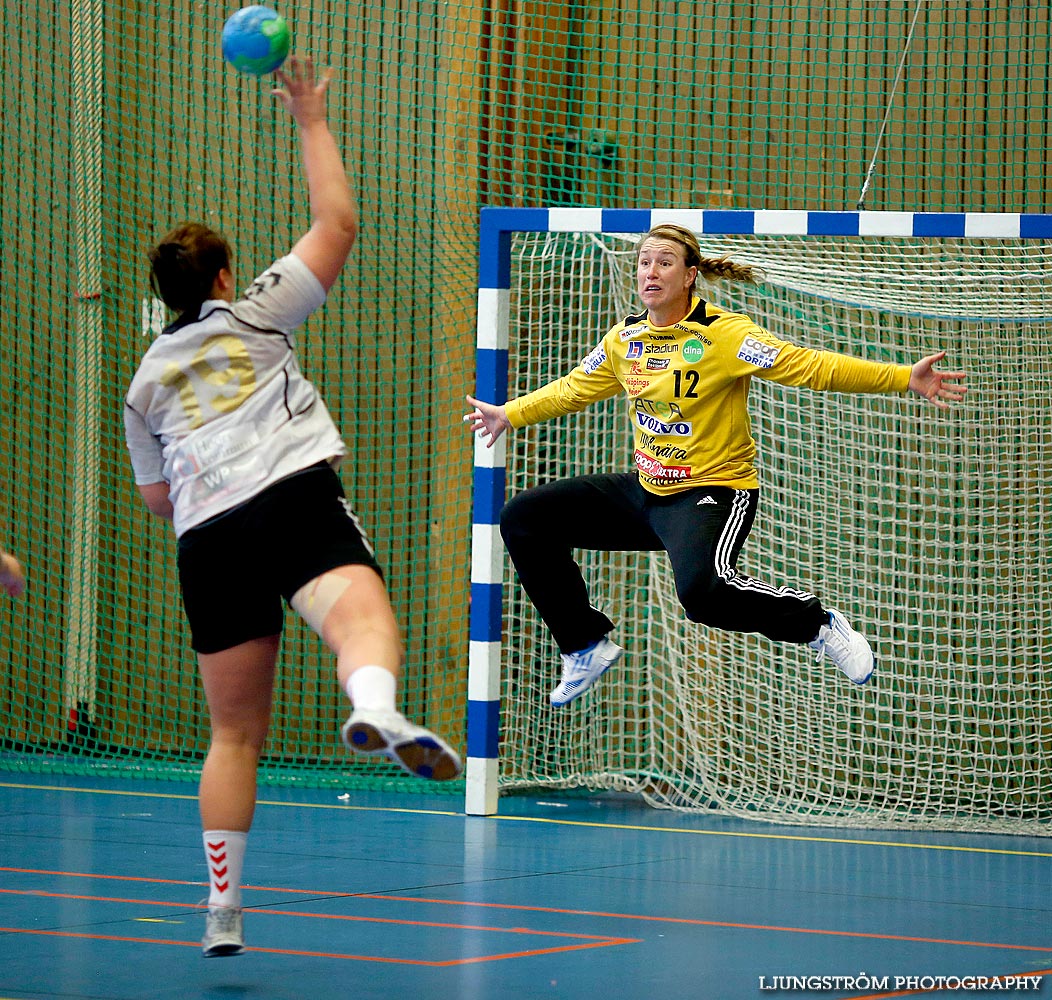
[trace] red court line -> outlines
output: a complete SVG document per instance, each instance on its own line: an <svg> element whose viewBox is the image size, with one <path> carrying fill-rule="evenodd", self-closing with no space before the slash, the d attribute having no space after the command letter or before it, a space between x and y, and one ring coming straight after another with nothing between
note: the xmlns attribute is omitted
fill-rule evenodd
<svg viewBox="0 0 1052 1000"><path fill-rule="evenodd" d="M586 943L459 959L429 961L389 957L261 947L246 947L245 951L270 954L411 965L441 968L516 958L521 958L639 942L632 939L609 938L605 940ZM200 948L200 943L196 941L181 941L131 936L17 928L0 926L0 933L7 933L132 943L169 945Z"/></svg>
<svg viewBox="0 0 1052 1000"><path fill-rule="evenodd" d="M278 916L388 924L415 927L424 927L575 939L581 943L454 959L428 961L393 957L343 954L290 949L250 947L245 950L277 954L441 967L446 967L544 955L562 952L640 943L639 939L535 929L523 927L510 928L431 921L407 920L350 915L317 913L250 907L251 912ZM0 894L55 899L67 899L186 909L201 912L201 905L168 901L53 892L42 890L17 890L0 888ZM59 931L0 927L0 932L20 933L141 943L172 944L198 946L195 942ZM352 895L336 898L360 898Z"/></svg>
<svg viewBox="0 0 1052 1000"><path fill-rule="evenodd" d="M1044 952L1052 952L1052 945L1040 946L936 938L814 928L805 928L737 922L715 921L687 918L531 906L527 905L434 899L388 895L375 895L359 894L357 898L368 898L401 901L425 902L440 905L486 907L572 915L595 916L616 919L782 932L790 933L853 937L880 940L957 945L961 946Z"/></svg>
<svg viewBox="0 0 1052 1000"><path fill-rule="evenodd" d="M52 930L5 927L0 926L0 933L8 933L95 940L103 940L150 944L167 944L192 947L200 947L200 942L189 942L141 937L95 934Z"/></svg>
<svg viewBox="0 0 1052 1000"><path fill-rule="evenodd" d="M454 900L384 894L350 893L337 893L327 890L308 890L285 887L245 885L243 890L306 894L326 897L343 896L356 898L452 906L487 908L577 916L590 916L612 919L778 932L917 943L927 943L967 947L1044 952L1052 952L1052 945L1043 946L950 939L815 928L806 928L738 922L716 921L665 916L611 912L476 901ZM48 875L119 879L123 876L10 868L0 867L0 871L9 871ZM135 877L128 880L173 884L170 880ZM175 884L204 885L196 882L176 882Z"/></svg>
<svg viewBox="0 0 1052 1000"><path fill-rule="evenodd" d="M179 880L107 874L56 871L0 866L0 871L13 873L50 875L68 877L77 877L126 881L133 882L145 882L158 884L202 886L207 885L207 882L199 881Z"/></svg>
<svg viewBox="0 0 1052 1000"><path fill-rule="evenodd" d="M339 914L328 914L249 907L249 912L281 916L293 916L344 921L393 924L408 926L473 930L497 933L520 934L578 939L597 942L601 945L609 943L639 943L639 939L612 937L608 935L597 935L535 929L526 927L501 927L429 921L408 920Z"/></svg>
<svg viewBox="0 0 1052 1000"><path fill-rule="evenodd" d="M400 925L407 926L473 930L500 933L561 937L596 941L604 943L616 940L623 942L638 943L633 939L613 938L609 935L598 935L546 930L523 927L505 927L432 921L411 920L343 914L331 914L256 907L248 906L248 910L252 913L289 917L300 917L317 919ZM101 902L108 902L187 909L203 912L203 906L196 904L138 898L113 897L84 894L58 893L42 890L17 890L0 888L0 894L45 898L68 899Z"/></svg>

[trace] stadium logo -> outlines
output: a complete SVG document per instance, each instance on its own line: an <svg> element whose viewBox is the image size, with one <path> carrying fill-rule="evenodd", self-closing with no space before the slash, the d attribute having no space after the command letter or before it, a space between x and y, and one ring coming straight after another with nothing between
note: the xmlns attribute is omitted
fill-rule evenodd
<svg viewBox="0 0 1052 1000"><path fill-rule="evenodd" d="M643 352L643 341L630 341L627 346L626 358L638 358L642 356Z"/></svg>

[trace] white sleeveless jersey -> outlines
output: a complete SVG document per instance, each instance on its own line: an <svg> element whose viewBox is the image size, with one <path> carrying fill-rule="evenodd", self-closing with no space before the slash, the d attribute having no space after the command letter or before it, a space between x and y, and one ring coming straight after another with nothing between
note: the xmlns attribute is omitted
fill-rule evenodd
<svg viewBox="0 0 1052 1000"><path fill-rule="evenodd" d="M334 462L345 453L345 446L321 398L299 370L292 331L325 302L325 290L310 269L293 253L274 262L233 305L219 299L205 302L197 316L181 318L166 328L147 350L128 390L125 407L126 438L137 485L168 482L176 535L250 499L282 478L322 461Z"/></svg>

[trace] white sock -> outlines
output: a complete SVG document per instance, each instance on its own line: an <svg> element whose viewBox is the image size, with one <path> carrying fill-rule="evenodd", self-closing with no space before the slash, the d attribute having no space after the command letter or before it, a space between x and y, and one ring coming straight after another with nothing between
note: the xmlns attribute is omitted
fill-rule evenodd
<svg viewBox="0 0 1052 1000"><path fill-rule="evenodd" d="M374 665L367 665L357 668L350 676L346 684L346 691L354 707L358 709L389 711L395 711L396 678L388 669Z"/></svg>
<svg viewBox="0 0 1052 1000"><path fill-rule="evenodd" d="M241 880L248 833L240 831L213 830L202 832L209 875L209 906L241 907Z"/></svg>

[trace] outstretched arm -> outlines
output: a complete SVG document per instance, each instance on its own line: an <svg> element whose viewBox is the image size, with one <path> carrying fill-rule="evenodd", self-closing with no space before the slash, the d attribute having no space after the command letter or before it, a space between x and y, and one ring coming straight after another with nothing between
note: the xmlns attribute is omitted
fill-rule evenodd
<svg viewBox="0 0 1052 1000"><path fill-rule="evenodd" d="M309 191L311 222L310 230L299 239L292 251L307 264L327 292L335 281L358 234L359 217L341 156L326 120L326 90L335 73L328 69L316 80L312 59L289 58L287 70L279 70L276 74L282 85L271 91L297 123L301 142L303 162Z"/></svg>
<svg viewBox="0 0 1052 1000"><path fill-rule="evenodd" d="M939 351L918 361L912 366L908 389L929 400L941 409L949 409L951 403L960 403L969 388L960 382L967 376L965 372L947 372L934 369L934 364L945 357L946 351Z"/></svg>
<svg viewBox="0 0 1052 1000"><path fill-rule="evenodd" d="M477 432L480 438L489 437L486 447L491 447L505 430L511 428L504 405L497 405L481 401L467 394L466 400L474 409L462 417L472 432Z"/></svg>

